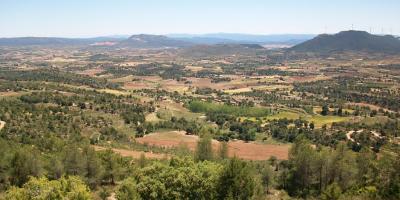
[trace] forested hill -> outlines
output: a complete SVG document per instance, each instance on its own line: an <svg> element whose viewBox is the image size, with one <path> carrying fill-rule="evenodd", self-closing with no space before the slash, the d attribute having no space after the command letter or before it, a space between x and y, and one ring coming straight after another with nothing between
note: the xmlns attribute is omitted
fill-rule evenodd
<svg viewBox="0 0 400 200"><path fill-rule="evenodd" d="M331 52L354 51L361 51L377 53L400 53L400 42L399 38L389 35L382 36L369 34L368 32L362 31L343 31L333 35L322 34L312 39L302 43L295 46L290 49L292 51L308 52L325 53Z"/></svg>

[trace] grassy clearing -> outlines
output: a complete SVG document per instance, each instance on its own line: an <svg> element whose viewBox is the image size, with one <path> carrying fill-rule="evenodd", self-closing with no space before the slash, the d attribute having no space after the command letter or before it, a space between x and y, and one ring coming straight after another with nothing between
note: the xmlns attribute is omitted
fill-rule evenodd
<svg viewBox="0 0 400 200"><path fill-rule="evenodd" d="M164 108L157 110L157 113L160 117L160 119L165 120L169 120L171 117L182 118L182 117L189 120L194 120L199 118L199 117L203 115L199 113L194 113L187 110L177 110L165 108Z"/></svg>
<svg viewBox="0 0 400 200"><path fill-rule="evenodd" d="M157 122L161 120L157 117L157 113L153 113L155 112L151 113L150 113L145 116L145 121L148 122Z"/></svg>
<svg viewBox="0 0 400 200"><path fill-rule="evenodd" d="M329 125L335 122L341 122L348 121L352 119L351 117L331 116L314 115L310 116L304 117L306 118L304 119L314 123L315 127L319 128L323 126L324 125Z"/></svg>
<svg viewBox="0 0 400 200"><path fill-rule="evenodd" d="M86 111L83 113L87 116L96 117L103 117L106 121L110 121L113 127L119 132L125 135L132 136L136 135L135 134L135 130L127 125L124 121L119 115L115 115L107 113L92 111ZM91 129L85 129L84 131L83 129L83 134L88 136L92 135L95 130Z"/></svg>
<svg viewBox="0 0 400 200"><path fill-rule="evenodd" d="M269 108L257 107L233 106L232 105L220 104L198 101L194 101L189 104L189 108L192 112L199 113L199 112L206 113L220 113L232 115L238 117L261 117L270 115L272 111Z"/></svg>
<svg viewBox="0 0 400 200"><path fill-rule="evenodd" d="M195 120L199 118L199 117L203 115L200 113L196 113L192 112L186 108L182 105L178 103L164 101L158 104L159 108L157 111L157 115L163 120L170 120L172 116L173 117L180 118L182 117L189 120Z"/></svg>
<svg viewBox="0 0 400 200"><path fill-rule="evenodd" d="M377 116L373 117L366 117L359 122L366 124L367 125L373 125L378 123L383 124L389 121L391 119L386 116Z"/></svg>
<svg viewBox="0 0 400 200"><path fill-rule="evenodd" d="M317 114L311 115L294 110L288 109L284 109L272 115L259 118L264 123L271 120L287 119L292 120L298 119L300 118L306 120L310 122L313 122L316 128L320 128L324 125L328 125L328 126L335 122L341 122L348 121L353 119L352 117L332 116L333 115L324 116ZM246 120L244 119L255 121L258 119L255 117L241 117L241 120Z"/></svg>
<svg viewBox="0 0 400 200"><path fill-rule="evenodd" d="M273 115L264 117L264 119L269 120L273 120L284 119L284 118L293 120L298 119L303 115L298 114L300 113L287 111L282 111L280 112L279 112Z"/></svg>

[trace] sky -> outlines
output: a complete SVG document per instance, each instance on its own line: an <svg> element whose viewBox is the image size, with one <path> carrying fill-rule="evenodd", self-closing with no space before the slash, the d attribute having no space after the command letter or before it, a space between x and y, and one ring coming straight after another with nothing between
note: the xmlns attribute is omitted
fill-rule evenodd
<svg viewBox="0 0 400 200"><path fill-rule="evenodd" d="M393 34L400 35L400 0L0 0L0 37L42 36L47 37L87 37L117 35L127 35L143 33L152 34L187 33L193 34L214 33L282 34L308 34L331 33L352 29L363 30L377 34Z"/></svg>

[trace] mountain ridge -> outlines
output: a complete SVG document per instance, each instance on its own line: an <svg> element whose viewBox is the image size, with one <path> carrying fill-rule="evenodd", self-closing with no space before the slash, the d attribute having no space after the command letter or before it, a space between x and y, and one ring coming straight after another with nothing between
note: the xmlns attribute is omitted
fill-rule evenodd
<svg viewBox="0 0 400 200"><path fill-rule="evenodd" d="M299 44L289 49L290 51L307 52L327 53L332 52L355 51L369 52L382 53L400 53L400 40L392 35L373 35L367 32L363 31L357 31L352 30L348 31L343 31L332 35L330 34L321 34L312 39Z"/></svg>
<svg viewBox="0 0 400 200"><path fill-rule="evenodd" d="M245 43L256 44L285 44L294 45L305 41L311 39L316 35L312 34L277 34L261 35L253 34L231 33L209 33L205 34L167 34L167 36L183 40L192 41L196 42L196 40L209 41L204 44L208 44L229 43L241 44ZM212 42L217 41L219 42Z"/></svg>
<svg viewBox="0 0 400 200"><path fill-rule="evenodd" d="M217 44L258 44L262 45L267 44L278 44L295 45L313 37L316 35L306 34L286 34L264 35L233 33L210 33L208 34L176 34L156 35L148 34L120 35L100 36L96 37L82 38L54 37L12 37L0 38L0 46L49 45L91 45L95 43L102 43L113 42L116 46L120 46L142 48L149 47L153 48L168 47L184 47L199 44L204 44L208 45ZM140 39L145 40L150 40L147 42L140 42ZM160 45L155 44L156 40L159 40Z"/></svg>

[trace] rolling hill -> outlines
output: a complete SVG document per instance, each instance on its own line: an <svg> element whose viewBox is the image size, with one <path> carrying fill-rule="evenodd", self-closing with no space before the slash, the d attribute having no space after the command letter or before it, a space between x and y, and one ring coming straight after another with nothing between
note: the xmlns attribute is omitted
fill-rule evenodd
<svg viewBox="0 0 400 200"><path fill-rule="evenodd" d="M377 53L400 53L400 42L399 38L389 35L382 36L369 34L368 32L362 31L344 31L333 35L323 34L316 37L312 39L297 45L289 49L291 51L305 52L326 53L333 52L356 51L368 52Z"/></svg>

